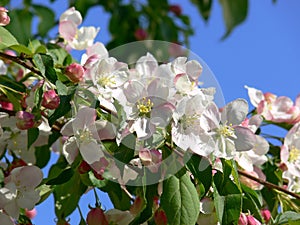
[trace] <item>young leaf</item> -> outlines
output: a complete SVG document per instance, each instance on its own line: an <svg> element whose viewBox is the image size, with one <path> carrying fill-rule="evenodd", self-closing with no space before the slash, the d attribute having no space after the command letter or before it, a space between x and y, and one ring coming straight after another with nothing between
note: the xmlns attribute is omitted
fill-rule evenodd
<svg viewBox="0 0 300 225"><path fill-rule="evenodd" d="M195 224L197 220L199 212L199 198L196 190L188 175L185 174L180 177L172 176L163 182L163 193L161 197L161 206L166 213L168 219L168 223L173 225L190 224Z"/></svg>
<svg viewBox="0 0 300 225"><path fill-rule="evenodd" d="M37 54L33 56L33 61L35 64L35 65L40 71L48 80L54 84L56 83L57 77L54 67L54 63L52 58L50 55L42 54Z"/></svg>
<svg viewBox="0 0 300 225"><path fill-rule="evenodd" d="M28 128L27 134L28 138L27 147L30 148L30 147L37 139L39 135L39 129L37 128L30 128L29 130Z"/></svg>
<svg viewBox="0 0 300 225"><path fill-rule="evenodd" d="M206 22L209 18L211 12L212 0L191 0L192 3L196 5L201 15Z"/></svg>
<svg viewBox="0 0 300 225"><path fill-rule="evenodd" d="M16 39L8 30L3 27L0 26L0 50L14 45L18 45L18 41Z"/></svg>
<svg viewBox="0 0 300 225"><path fill-rule="evenodd" d="M42 168L46 166L50 159L51 153L48 145L45 145L41 146L35 147L35 150L36 164L34 164L40 168Z"/></svg>

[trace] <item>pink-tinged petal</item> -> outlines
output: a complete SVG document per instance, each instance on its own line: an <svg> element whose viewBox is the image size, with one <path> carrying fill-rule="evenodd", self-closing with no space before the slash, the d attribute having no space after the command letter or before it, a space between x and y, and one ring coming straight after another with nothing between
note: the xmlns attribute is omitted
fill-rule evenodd
<svg viewBox="0 0 300 225"><path fill-rule="evenodd" d="M34 208L35 204L40 200L40 196L38 191L33 190L29 190L31 191L22 192L22 195L18 196L17 201L18 206L22 207L20 208L25 208L30 210Z"/></svg>
<svg viewBox="0 0 300 225"><path fill-rule="evenodd" d="M195 86L189 79L186 73L180 73L182 74L177 74L174 79L174 80L175 87L179 92L184 93L192 91Z"/></svg>
<svg viewBox="0 0 300 225"><path fill-rule="evenodd" d="M300 108L300 94L296 97L295 104L294 105Z"/></svg>
<svg viewBox="0 0 300 225"><path fill-rule="evenodd" d="M147 90L148 95L150 98L154 97L154 102L156 98L161 101L166 101L167 98L169 94L169 88L167 86L163 85L162 81L159 79L155 79L148 85Z"/></svg>
<svg viewBox="0 0 300 225"><path fill-rule="evenodd" d="M64 144L62 150L62 152L66 159L69 164L72 164L77 156L79 152L78 147L78 145L75 137L70 137Z"/></svg>
<svg viewBox="0 0 300 225"><path fill-rule="evenodd" d="M17 204L17 201L11 201L7 203L3 209L4 209L7 214L15 219L18 219L19 215L20 208Z"/></svg>
<svg viewBox="0 0 300 225"><path fill-rule="evenodd" d="M172 117L173 111L175 110L175 106L173 104L169 103L165 103L160 105L159 106L152 109L151 114L151 123L156 125L157 126L162 127L166 127L169 123Z"/></svg>
<svg viewBox="0 0 300 225"><path fill-rule="evenodd" d="M260 126L263 121L263 117L260 115L257 114L253 116L249 119L248 125L248 129L249 127L253 132L257 132L256 131Z"/></svg>
<svg viewBox="0 0 300 225"><path fill-rule="evenodd" d="M140 82L136 80L133 80L129 81L124 84L124 88L123 90L124 94L126 97L127 101L128 101L131 103L136 103L144 96L145 96L146 91L145 90L144 85Z"/></svg>
<svg viewBox="0 0 300 225"><path fill-rule="evenodd" d="M139 151L139 157L144 165L146 166L150 165L152 161L152 157L149 149L142 149L140 150Z"/></svg>
<svg viewBox="0 0 300 225"><path fill-rule="evenodd" d="M83 159L89 164L93 164L95 162L100 160L100 158L104 156L103 150L101 145L97 144L96 141L89 141L91 142L86 142L80 143L80 145L79 149Z"/></svg>
<svg viewBox="0 0 300 225"><path fill-rule="evenodd" d="M74 49L79 50L83 50L90 46L92 46L94 42L94 40L98 33L100 29L99 28L91 27L81 27L78 31L77 29L76 37L68 44Z"/></svg>
<svg viewBox="0 0 300 225"><path fill-rule="evenodd" d="M257 89L251 87L245 86L246 89L248 89L248 95L250 99L251 104L256 107L257 107L259 103L265 99L264 96L263 92Z"/></svg>
<svg viewBox="0 0 300 225"><path fill-rule="evenodd" d="M26 166L22 167L16 168L15 169L11 171L11 175L12 179L19 187L20 188L28 189L29 188L34 188L38 186L41 182L43 178L43 174L41 170L41 169L36 166Z"/></svg>
<svg viewBox="0 0 300 225"><path fill-rule="evenodd" d="M129 180L135 180L137 178L138 174L135 170L131 169L129 166L125 165L123 172L123 175L122 179L125 185Z"/></svg>
<svg viewBox="0 0 300 225"><path fill-rule="evenodd" d="M150 119L146 118L139 118L133 123L132 127L134 131L135 131L137 136L139 140L143 140L147 139L152 136L155 131L155 124L154 126L151 122L150 124Z"/></svg>
<svg viewBox="0 0 300 225"><path fill-rule="evenodd" d="M235 134L237 138L233 140L235 144L235 147L237 151L246 151L252 149L254 146L256 141L256 137L254 133L249 129L241 126L235 126L234 129Z"/></svg>
<svg viewBox="0 0 300 225"><path fill-rule="evenodd" d="M190 148L193 152L197 154L202 156L207 157L214 151L215 151L216 147L216 143L215 142L211 136L204 134L199 135L201 136L196 137L198 141L197 143L191 143Z"/></svg>
<svg viewBox="0 0 300 225"><path fill-rule="evenodd" d="M220 114L217 106L212 102L207 107L203 112L200 117L200 126L207 132L219 127L220 119Z"/></svg>
<svg viewBox="0 0 300 225"><path fill-rule="evenodd" d="M60 36L64 38L68 42L73 40L75 37L77 33L77 25L70 21L64 21L59 24L59 32Z"/></svg>
<svg viewBox="0 0 300 225"><path fill-rule="evenodd" d="M74 133L73 127L73 123L74 119L69 120L66 124L65 122L65 124L62 128L61 131L60 131L63 136L72 136Z"/></svg>
<svg viewBox="0 0 300 225"><path fill-rule="evenodd" d="M73 122L73 125L74 133L79 130L81 130L87 127L89 127L94 126L96 117L96 111L94 108L84 107L77 112L76 118Z"/></svg>
<svg viewBox="0 0 300 225"><path fill-rule="evenodd" d="M92 46L90 46L87 48L86 53L88 56L97 55L99 60L100 59L108 58L109 55L107 50L103 43L99 42L94 43Z"/></svg>
<svg viewBox="0 0 300 225"><path fill-rule="evenodd" d="M268 141L264 138L258 135L255 135L256 139L255 145L254 146L252 150L258 155L262 155L261 156L266 154L269 150L269 145Z"/></svg>
<svg viewBox="0 0 300 225"><path fill-rule="evenodd" d="M100 120L102 121L97 120L95 123L97 132L97 137L93 137L96 139L105 140L110 140L116 138L116 128L113 124L106 120Z"/></svg>
<svg viewBox="0 0 300 225"><path fill-rule="evenodd" d="M227 122L227 124L238 125L242 123L242 122L246 117L248 113L248 104L246 100L242 99L237 99L227 104L224 108L221 114L221 120L223 123Z"/></svg>
<svg viewBox="0 0 300 225"><path fill-rule="evenodd" d="M12 219L7 215L3 213L0 213L0 224L7 225L15 225Z"/></svg>
<svg viewBox="0 0 300 225"><path fill-rule="evenodd" d="M186 74L187 72L189 79L190 77L190 80L197 82L201 74L203 69L201 65L198 61L194 60L193 60L186 62Z"/></svg>
<svg viewBox="0 0 300 225"><path fill-rule="evenodd" d="M60 17L59 21L61 22L66 21L70 21L77 25L77 26L81 24L82 22L82 17L79 11L76 10L75 7L72 7L70 8L63 13Z"/></svg>
<svg viewBox="0 0 300 225"><path fill-rule="evenodd" d="M148 77L153 75L155 71L158 66L158 64L156 60L153 56L153 55L149 53L148 52L146 56L143 56L137 60L136 66L135 68L141 76L145 77L149 76Z"/></svg>

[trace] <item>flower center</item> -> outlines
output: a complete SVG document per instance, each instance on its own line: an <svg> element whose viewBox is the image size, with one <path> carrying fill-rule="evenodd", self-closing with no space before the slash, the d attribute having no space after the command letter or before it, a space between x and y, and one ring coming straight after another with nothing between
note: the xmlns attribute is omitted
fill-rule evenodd
<svg viewBox="0 0 300 225"><path fill-rule="evenodd" d="M199 115L195 113L195 114L187 116L188 115L184 115L181 117L179 122L181 123L183 129L185 130L190 127L193 126L198 125L195 123L197 123L199 116Z"/></svg>
<svg viewBox="0 0 300 225"><path fill-rule="evenodd" d="M143 96L142 100L138 100L137 105L138 111L139 109L140 114L149 114L147 113L151 112L151 110L154 104L153 103L151 100L144 97Z"/></svg>
<svg viewBox="0 0 300 225"><path fill-rule="evenodd" d="M92 134L90 130L86 129L82 130L80 130L79 133L79 140L83 142L86 141L90 141L92 138Z"/></svg>
<svg viewBox="0 0 300 225"><path fill-rule="evenodd" d="M98 81L98 84L101 86L109 86L114 85L116 84L115 77L113 76L101 76Z"/></svg>
<svg viewBox="0 0 300 225"><path fill-rule="evenodd" d="M300 159L300 150L298 149L294 146L293 145L289 153L289 157L288 161L293 162L299 159Z"/></svg>
<svg viewBox="0 0 300 225"><path fill-rule="evenodd" d="M232 124L227 125L226 122L224 125L220 125L219 130L218 128L218 133L226 138L229 137L235 137L234 131L234 127L233 129Z"/></svg>

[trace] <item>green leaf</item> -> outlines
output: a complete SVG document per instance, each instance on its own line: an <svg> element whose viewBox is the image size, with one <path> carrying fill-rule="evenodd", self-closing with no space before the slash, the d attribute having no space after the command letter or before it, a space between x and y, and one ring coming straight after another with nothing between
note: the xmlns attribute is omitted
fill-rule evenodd
<svg viewBox="0 0 300 225"><path fill-rule="evenodd" d="M18 41L16 39L8 30L3 27L0 26L0 50L14 45L18 45Z"/></svg>
<svg viewBox="0 0 300 225"><path fill-rule="evenodd" d="M51 153L48 145L45 145L41 146L35 147L35 150L36 164L34 164L40 168L44 168L48 163L50 159L51 155Z"/></svg>
<svg viewBox="0 0 300 225"><path fill-rule="evenodd" d="M209 19L211 11L212 1L213 0L191 0L192 3L196 5L201 15L206 22Z"/></svg>
<svg viewBox="0 0 300 225"><path fill-rule="evenodd" d="M39 18L38 30L38 34L42 37L45 37L50 29L55 26L55 14L50 8L40 5L33 4L32 6L35 11L36 14Z"/></svg>
<svg viewBox="0 0 300 225"><path fill-rule="evenodd" d="M28 139L27 148L29 149L32 144L36 141L39 135L39 129L37 128L30 128L29 130L28 128L27 135Z"/></svg>
<svg viewBox="0 0 300 225"><path fill-rule="evenodd" d="M0 169L0 185L1 185L3 181L4 183L4 174L2 169Z"/></svg>
<svg viewBox="0 0 300 225"><path fill-rule="evenodd" d="M190 158L186 165L189 170L193 175L195 179L203 185L205 189L205 191L200 197L204 196L207 193L211 186L212 182L212 167L209 161L209 160L204 157L194 154L190 157Z"/></svg>
<svg viewBox="0 0 300 225"><path fill-rule="evenodd" d="M32 14L28 9L16 9L10 11L9 14L11 18L10 24L5 27L15 36L15 37L18 41L20 43L26 46L31 38L31 33L32 29L31 28L33 15ZM17 44L19 43L14 43Z"/></svg>
<svg viewBox="0 0 300 225"><path fill-rule="evenodd" d="M22 109L20 102L20 99L16 97L13 93L10 92L5 90L4 88L0 88L0 89L6 96L13 105L14 106L14 110L17 111L21 111Z"/></svg>
<svg viewBox="0 0 300 225"><path fill-rule="evenodd" d="M300 214L292 211L287 211L283 213L278 215L275 219L274 224L278 225L283 224L293 224L290 222L294 221L292 222L298 222L296 223L292 223L295 224L299 224L300 220Z"/></svg>
<svg viewBox="0 0 300 225"><path fill-rule="evenodd" d="M45 76L51 83L55 84L57 77L54 67L54 63L52 58L50 55L42 54L35 54L33 57L33 61L36 67L39 69L43 76Z"/></svg>
<svg viewBox="0 0 300 225"><path fill-rule="evenodd" d="M81 182L79 173L74 173L74 174L66 183L59 185L56 186L53 193L54 194L55 206L55 213L58 219L61 219L66 217L69 215L76 209L81 196L86 191L87 187Z"/></svg>
<svg viewBox="0 0 300 225"><path fill-rule="evenodd" d="M117 183L109 180L107 180L107 184L105 186L100 188L100 189L108 194L113 204L116 209L124 210L128 210L130 207L131 206L130 201L131 201L127 194L123 191L120 185L120 184Z"/></svg>
<svg viewBox="0 0 300 225"><path fill-rule="evenodd" d="M107 184L107 180L103 179L104 180L100 180L95 177L93 172L91 170L88 174L89 178L90 181L94 188L95 187L101 188L103 187Z"/></svg>
<svg viewBox="0 0 300 225"><path fill-rule="evenodd" d="M226 27L226 31L222 38L223 39L224 39L229 36L229 35L235 27L245 20L247 16L248 8L248 0L235 0L237 1L229 0L219 0L220 4L222 5L223 15Z"/></svg>
<svg viewBox="0 0 300 225"><path fill-rule="evenodd" d="M247 186L242 184L241 186L244 194L243 202L242 207L243 205L243 211L250 211L251 213L252 214L261 221L263 220L260 210L262 206L261 202L260 202L258 194L252 189Z"/></svg>
<svg viewBox="0 0 300 225"><path fill-rule="evenodd" d="M237 222L239 218L241 210L241 206L242 202L241 194L230 194L223 196L219 194L217 189L215 187L214 190L214 201L216 209L216 211L219 221L222 225L233 224L237 224Z"/></svg>
<svg viewBox="0 0 300 225"><path fill-rule="evenodd" d="M64 170L56 177L47 181L46 184L49 185L56 185L63 184L70 180L70 179L73 175L74 174L74 170L72 168L68 168Z"/></svg>
<svg viewBox="0 0 300 225"><path fill-rule="evenodd" d="M51 126L55 123L57 119L63 116L68 113L71 109L71 105L70 102L72 98L73 97L70 95L65 96L64 94L63 96L59 96L60 98L60 103L59 107L55 110L53 114L52 113L48 119L49 125Z"/></svg>
<svg viewBox="0 0 300 225"><path fill-rule="evenodd" d="M53 191L53 190L55 190L48 185L44 184L40 186L36 189L39 191L39 196L40 194L41 198L37 204L39 204L46 200Z"/></svg>
<svg viewBox="0 0 300 225"><path fill-rule="evenodd" d="M188 175L184 173L184 175L180 177L172 176L163 182L163 192L161 198L161 206L166 213L168 219L168 223L173 225L190 224L195 224L197 220L199 212L199 198L196 190Z"/></svg>
<svg viewBox="0 0 300 225"><path fill-rule="evenodd" d="M10 46L11 49L19 53L25 53L27 55L32 55L33 53L29 48L24 45L21 44L17 45L19 44Z"/></svg>

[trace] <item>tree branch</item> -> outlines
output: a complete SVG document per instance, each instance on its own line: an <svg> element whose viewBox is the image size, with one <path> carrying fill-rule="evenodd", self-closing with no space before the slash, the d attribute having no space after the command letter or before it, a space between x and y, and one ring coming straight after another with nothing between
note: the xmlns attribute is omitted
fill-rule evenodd
<svg viewBox="0 0 300 225"><path fill-rule="evenodd" d="M238 173L243 176L255 181L269 188L278 190L287 194L294 197L295 198L300 199L300 195L299 195L284 188L276 185L267 181L265 181L259 178L253 176L241 170L238 170Z"/></svg>
<svg viewBox="0 0 300 225"><path fill-rule="evenodd" d="M28 69L34 73L38 75L42 76L41 72L31 65L28 64L24 61L18 57L17 56L13 56L6 54L2 52L0 52L0 58L10 60Z"/></svg>

